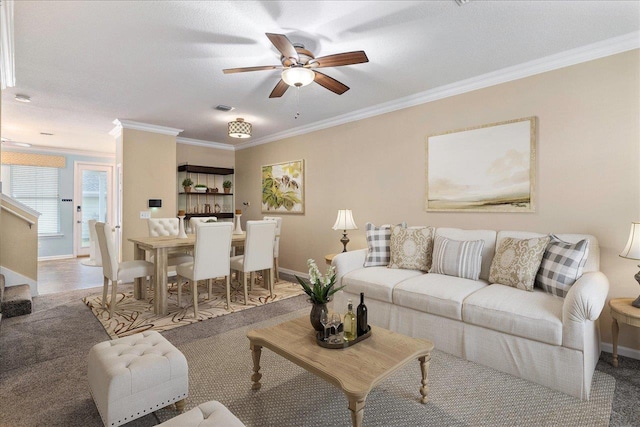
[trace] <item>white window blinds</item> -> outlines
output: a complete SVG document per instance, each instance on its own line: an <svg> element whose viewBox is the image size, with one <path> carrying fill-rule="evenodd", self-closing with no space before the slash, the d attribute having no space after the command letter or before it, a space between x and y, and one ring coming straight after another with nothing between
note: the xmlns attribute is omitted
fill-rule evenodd
<svg viewBox="0 0 640 427"><path fill-rule="evenodd" d="M11 197L41 213L38 223L38 234L54 234L60 232L60 213L58 189L59 181L59 169L52 167L44 167L11 165L10 182L10 187Z"/></svg>

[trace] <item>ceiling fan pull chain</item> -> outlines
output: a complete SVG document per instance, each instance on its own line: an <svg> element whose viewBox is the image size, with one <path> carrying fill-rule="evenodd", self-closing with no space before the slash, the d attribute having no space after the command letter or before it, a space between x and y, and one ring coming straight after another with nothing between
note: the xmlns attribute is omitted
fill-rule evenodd
<svg viewBox="0 0 640 427"><path fill-rule="evenodd" d="M296 119L300 116L299 109L299 97L300 87L296 87L296 96L295 94L296 100L296 114L294 115L294 119Z"/></svg>

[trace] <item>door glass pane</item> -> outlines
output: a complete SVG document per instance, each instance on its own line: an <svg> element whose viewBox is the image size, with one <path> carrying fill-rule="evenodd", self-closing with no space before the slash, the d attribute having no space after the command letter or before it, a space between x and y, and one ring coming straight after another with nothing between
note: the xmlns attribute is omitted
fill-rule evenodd
<svg viewBox="0 0 640 427"><path fill-rule="evenodd" d="M82 208L82 231L81 248L88 248L90 245L90 241L88 225L88 221L92 219L102 222L106 222L107 208L107 171L86 170L82 170L82 198L81 202Z"/></svg>

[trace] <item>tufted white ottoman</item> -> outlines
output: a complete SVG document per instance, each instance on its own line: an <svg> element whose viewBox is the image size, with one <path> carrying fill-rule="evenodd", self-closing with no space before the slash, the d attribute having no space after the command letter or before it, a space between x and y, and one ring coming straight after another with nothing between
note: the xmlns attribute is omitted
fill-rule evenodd
<svg viewBox="0 0 640 427"><path fill-rule="evenodd" d="M114 427L131 421L175 402L177 410L182 410L188 393L188 368L186 359L182 353L157 332L147 331L141 333L97 344L90 349L88 360L88 380L92 395L105 426Z"/></svg>
<svg viewBox="0 0 640 427"><path fill-rule="evenodd" d="M169 420L159 425L163 427L212 427L216 426L223 427L244 427L244 424L223 405L219 402L215 401L209 401L198 406L183 414Z"/></svg>

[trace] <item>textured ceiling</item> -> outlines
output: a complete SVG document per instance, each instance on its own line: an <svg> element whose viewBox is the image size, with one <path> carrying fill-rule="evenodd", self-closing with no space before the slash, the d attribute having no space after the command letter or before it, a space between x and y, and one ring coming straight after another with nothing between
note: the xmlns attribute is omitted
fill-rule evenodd
<svg viewBox="0 0 640 427"><path fill-rule="evenodd" d="M473 1L461 7L452 0L420 2L312 1L231 2L135 1L15 1L15 50L17 86L2 93L2 136L38 145L114 153L114 139L108 134L116 118L182 129L181 137L231 144L240 142L226 136L226 123L237 116L253 123L253 139L260 138L332 118L504 68L640 30L640 1ZM263 33L285 33L292 42L301 42L317 56L356 50L366 50L370 63L322 70L352 88L340 97L314 83L297 91L290 88L281 99L267 98L279 78L278 70L224 75L223 68L279 64L279 54ZM16 93L30 95L33 101L27 105L13 100ZM218 103L234 106L237 110L226 113L213 109ZM39 132L50 132L54 136L42 136Z"/></svg>

